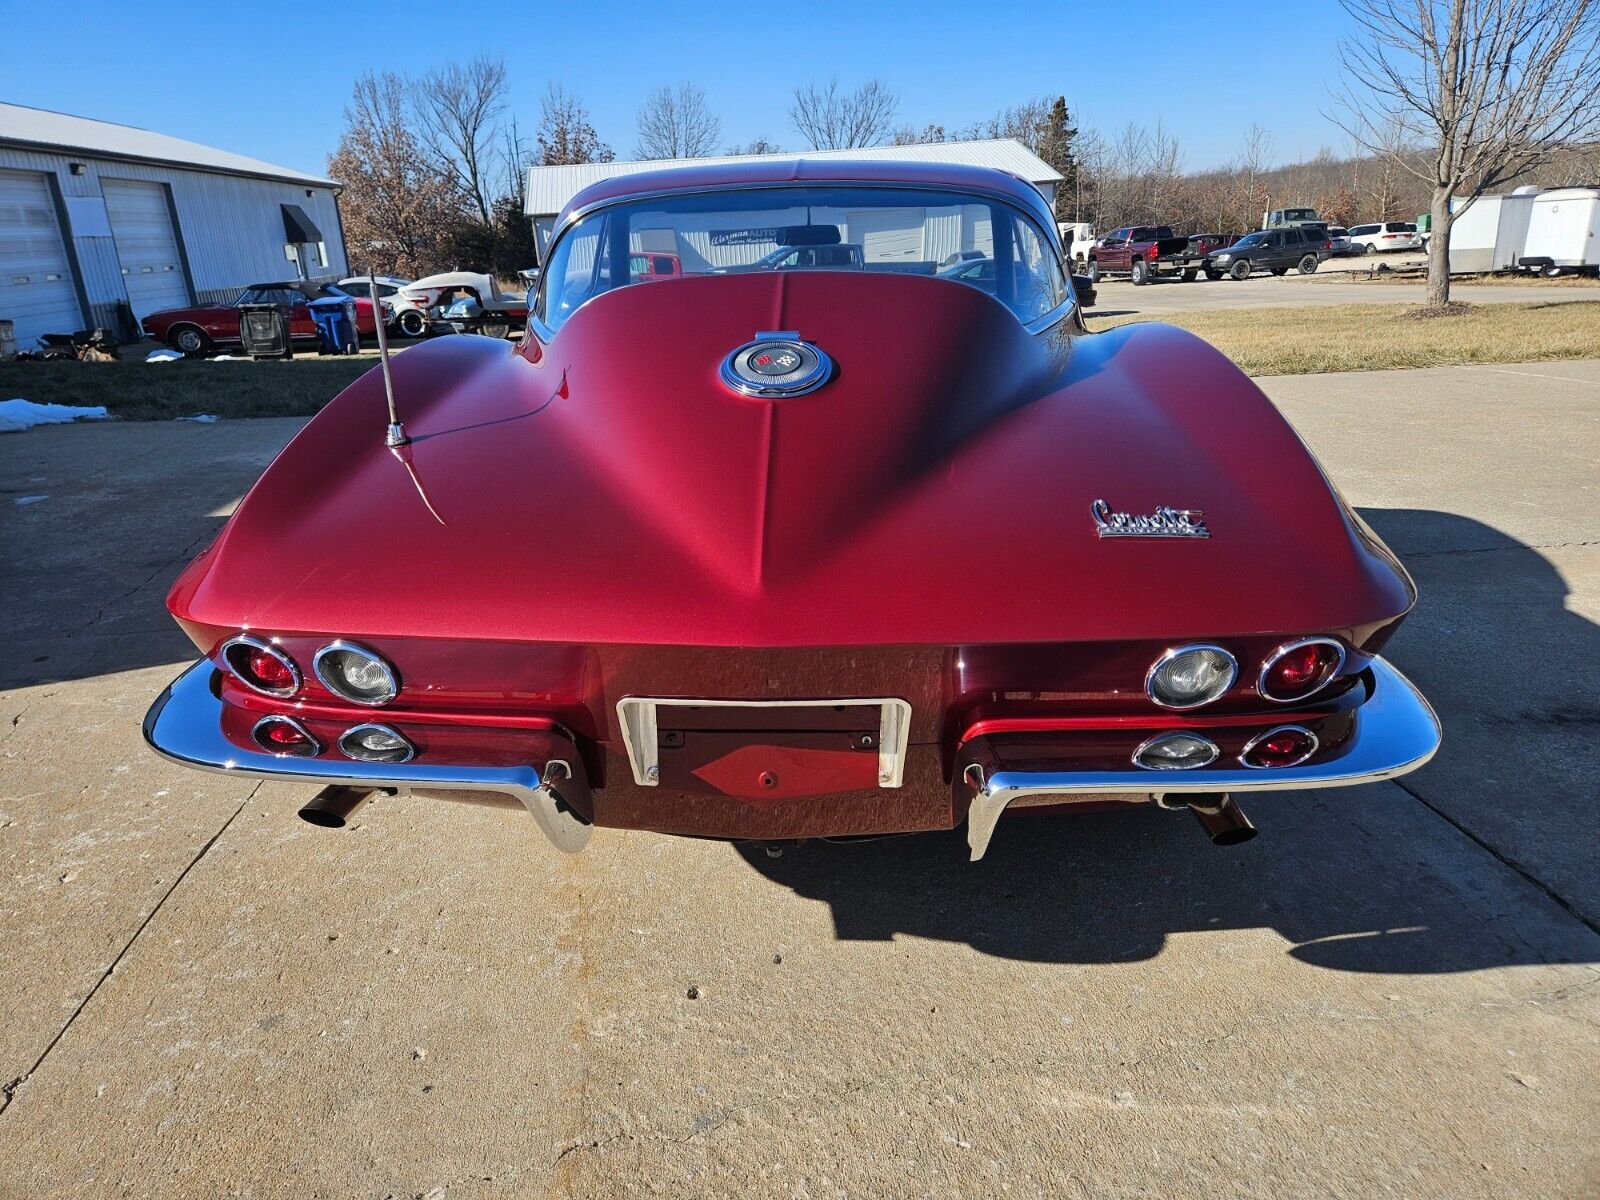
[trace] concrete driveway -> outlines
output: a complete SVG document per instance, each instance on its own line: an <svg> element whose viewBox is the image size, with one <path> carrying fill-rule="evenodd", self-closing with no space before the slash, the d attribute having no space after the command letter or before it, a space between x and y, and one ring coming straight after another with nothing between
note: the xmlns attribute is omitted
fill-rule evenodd
<svg viewBox="0 0 1600 1200"><path fill-rule="evenodd" d="M1291 307L1389 303L1419 305L1426 299L1423 282L1367 282L1366 273L1370 258L1334 260L1311 276L1258 274L1243 281L1198 279L1188 284L1178 280L1164 280L1137 288L1125 279L1106 279L1098 286L1097 307L1089 311L1091 316L1136 313L1157 316L1170 313L1215 308ZM1558 303L1600 300L1600 282L1532 281L1526 284L1455 283L1452 288L1452 298L1475 304L1523 302Z"/></svg>
<svg viewBox="0 0 1600 1200"><path fill-rule="evenodd" d="M1598 1036L1600 769L1600 362L1270 379L1265 382L1346 492L1416 573L1423 599L1391 651L1437 703L1447 730L1440 759L1403 783L1258 800L1249 806L1263 836L1232 851L1210 848L1189 819L1159 812L1003 821L985 862L969 866L960 833L796 850L776 860L729 845L600 830L586 856L563 858L517 813L411 801L379 802L342 834L298 822L299 789L192 774L160 762L140 744L143 709L190 655L160 607L164 589L298 422L56 427L0 440L0 1081L0 1197L980 1196L1563 1197L1600 1190Z"/></svg>

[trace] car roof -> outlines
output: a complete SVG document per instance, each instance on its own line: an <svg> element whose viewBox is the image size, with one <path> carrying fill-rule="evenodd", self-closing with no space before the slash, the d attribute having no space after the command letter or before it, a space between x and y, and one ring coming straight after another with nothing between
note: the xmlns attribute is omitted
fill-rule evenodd
<svg viewBox="0 0 1600 1200"><path fill-rule="evenodd" d="M1005 171L962 164L898 161L799 158L708 165L624 174L596 182L573 196L554 224L552 239L580 212L598 204L645 195L665 195L803 183L890 185L982 192L997 196L1025 208L1048 229L1055 229L1054 217L1039 190L1020 177Z"/></svg>

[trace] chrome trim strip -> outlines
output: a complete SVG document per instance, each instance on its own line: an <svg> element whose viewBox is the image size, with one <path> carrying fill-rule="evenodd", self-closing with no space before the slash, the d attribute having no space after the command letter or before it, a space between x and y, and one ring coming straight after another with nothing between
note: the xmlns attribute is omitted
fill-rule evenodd
<svg viewBox="0 0 1600 1200"><path fill-rule="evenodd" d="M224 642L216 651L222 666L245 686L258 693L282 699L294 696L304 684L303 674L294 660L287 652L267 641L248 635L239 635ZM292 688L285 690L268 689L250 680L229 661L228 650L236 644L267 652L288 667L295 681Z"/></svg>
<svg viewBox="0 0 1600 1200"><path fill-rule="evenodd" d="M1136 748L1130 759L1132 765L1146 771L1165 772L1195 769L1211 765L1221 755L1220 747L1210 738L1196 731L1186 730L1168 730L1157 734L1147 739ZM1163 766L1150 766L1141 761L1141 757L1146 750L1152 746L1176 737L1184 737L1204 743L1210 750L1210 755L1203 763Z"/></svg>
<svg viewBox="0 0 1600 1200"><path fill-rule="evenodd" d="M1367 669L1371 676L1370 695L1355 712L1352 737L1335 758L1284 768L1252 768L1233 766L1154 775L1146 770L1036 771L999 770L987 775L977 762L968 767L963 778L976 789L968 815L968 839L973 861L982 858L1000 815L1014 799L1033 796L1139 792L1150 793L1254 792L1349 786L1393 779L1424 766L1440 748L1441 724L1426 700L1404 675L1382 658L1373 657Z"/></svg>
<svg viewBox="0 0 1600 1200"><path fill-rule="evenodd" d="M1248 769L1258 770L1279 769L1296 766L1310 758L1320 747L1320 740L1313 731L1303 726L1294 724L1286 724L1274 727L1253 738L1242 748L1238 758L1239 763ZM1310 747L1294 762L1273 767L1255 764L1248 761L1250 753L1260 742L1278 733L1292 730L1301 733L1310 739Z"/></svg>
<svg viewBox="0 0 1600 1200"><path fill-rule="evenodd" d="M251 738L263 751L275 758L291 758L310 757L321 753L325 747L301 722L292 717L281 714L269 714L256 722L251 728ZM307 739L308 748L302 752L272 750L262 739L261 730L269 724L286 724Z"/></svg>
<svg viewBox="0 0 1600 1200"><path fill-rule="evenodd" d="M1335 638L1318 636L1300 639L1282 644L1266 657L1257 677L1256 690L1262 698L1276 704L1292 704L1306 701L1330 685L1337 679L1345 664L1347 656L1345 646ZM1339 654L1333 670L1322 684L1300 695L1286 699L1276 697L1267 692L1265 686L1266 676L1271 665L1287 652L1312 644L1325 644L1333 646Z"/></svg>
<svg viewBox="0 0 1600 1200"><path fill-rule="evenodd" d="M400 681L395 669L386 658L367 647L343 640L334 640L317 651L313 660L313 670L318 680L333 694L351 703L367 707L381 707L390 703L399 695ZM387 677L389 686L389 695L381 700L364 699L348 694L333 684L323 672L322 659L331 652L350 651L370 657L383 667Z"/></svg>
<svg viewBox="0 0 1600 1200"><path fill-rule="evenodd" d="M353 726L345 730L339 737L337 744L339 751L354 761L378 763L382 765L396 765L410 761L416 756L416 748L411 742L391 726L380 723L370 722ZM383 760L365 759L350 753L345 744L347 739L369 730L377 730L394 738L405 746L406 754L404 758Z"/></svg>
<svg viewBox="0 0 1600 1200"><path fill-rule="evenodd" d="M416 789L473 790L508 794L522 802L557 848L570 853L583 849L593 828L576 817L560 798L561 783L571 777L572 767L563 760L553 759L546 765L545 778L533 764L492 768L418 762L399 764L336 759L283 757L243 749L227 739L220 726L224 706L217 689L221 674L209 660L201 660L183 673L157 697L142 723L145 740L158 755L181 765L206 771L279 781L405 791Z"/></svg>
<svg viewBox="0 0 1600 1200"><path fill-rule="evenodd" d="M1148 669L1145 679L1145 690L1148 698L1159 707L1172 711L1190 711L1214 702L1224 696L1237 682L1239 672L1238 659L1224 647L1210 643L1190 643L1167 649ZM1163 666L1179 655L1192 650L1209 650L1218 652L1226 656L1231 664L1231 670L1227 684L1216 695L1192 704L1182 705L1169 704L1157 698L1153 690L1153 681L1156 674Z"/></svg>
<svg viewBox="0 0 1600 1200"><path fill-rule="evenodd" d="M875 705L880 708L878 781L880 787L897 788L903 785L906 750L910 732L911 704L895 697L792 700L745 700L681 698L659 698L628 696L618 700L617 707L619 728L635 783L647 787L659 786L657 707L738 707L742 708L821 707Z"/></svg>

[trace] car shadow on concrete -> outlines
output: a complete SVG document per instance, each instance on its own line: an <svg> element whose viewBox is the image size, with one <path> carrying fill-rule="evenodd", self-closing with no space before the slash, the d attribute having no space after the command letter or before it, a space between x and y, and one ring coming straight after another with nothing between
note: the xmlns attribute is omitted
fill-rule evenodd
<svg viewBox="0 0 1600 1200"><path fill-rule="evenodd" d="M1108 963L1151 958L1175 935L1264 927L1278 931L1295 959L1337 970L1386 973L1442 973L1511 965L1600 961L1600 938L1570 911L1593 912L1592 850L1600 831L1591 803L1597 685L1576 696L1569 664L1600 661L1600 627L1567 609L1563 578L1543 554L1488 526L1454 514L1414 510L1363 510L1363 516L1410 566L1423 599L1387 652L1430 696L1446 728L1441 756L1403 783L1251 797L1244 802L1261 835L1243 847L1213 848L1189 816L1148 807L1079 815L1018 814L1002 820L983 862L968 863L964 830L858 842L801 844L772 859L760 844L738 844L735 852L773 882L830 905L838 938L875 940L907 935L962 942L999 957L1062 963ZM1548 734L1543 740L1507 741L1503 723L1524 713ZM1588 772L1551 770L1564 754ZM1498 664L1486 689L1485 665ZM1502 659L1510 640L1514 663Z"/></svg>

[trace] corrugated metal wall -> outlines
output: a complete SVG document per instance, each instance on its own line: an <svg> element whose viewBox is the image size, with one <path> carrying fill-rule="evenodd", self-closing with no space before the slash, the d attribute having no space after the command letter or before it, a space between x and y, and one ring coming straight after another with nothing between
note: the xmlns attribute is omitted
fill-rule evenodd
<svg viewBox="0 0 1600 1200"><path fill-rule="evenodd" d="M167 184L176 214L176 231L185 256L190 288L197 302L232 301L239 290L251 283L296 278L297 264L286 258L282 204L297 204L314 220L326 240L327 265L322 275L333 280L349 274L334 192L327 188L189 170L178 167L119 161L0 146L0 167L52 174L62 197L101 197L101 176ZM117 307L128 298L114 240L105 236L82 236L65 229L91 310L91 324L115 327ZM69 162L84 163L84 174L71 175Z"/></svg>

